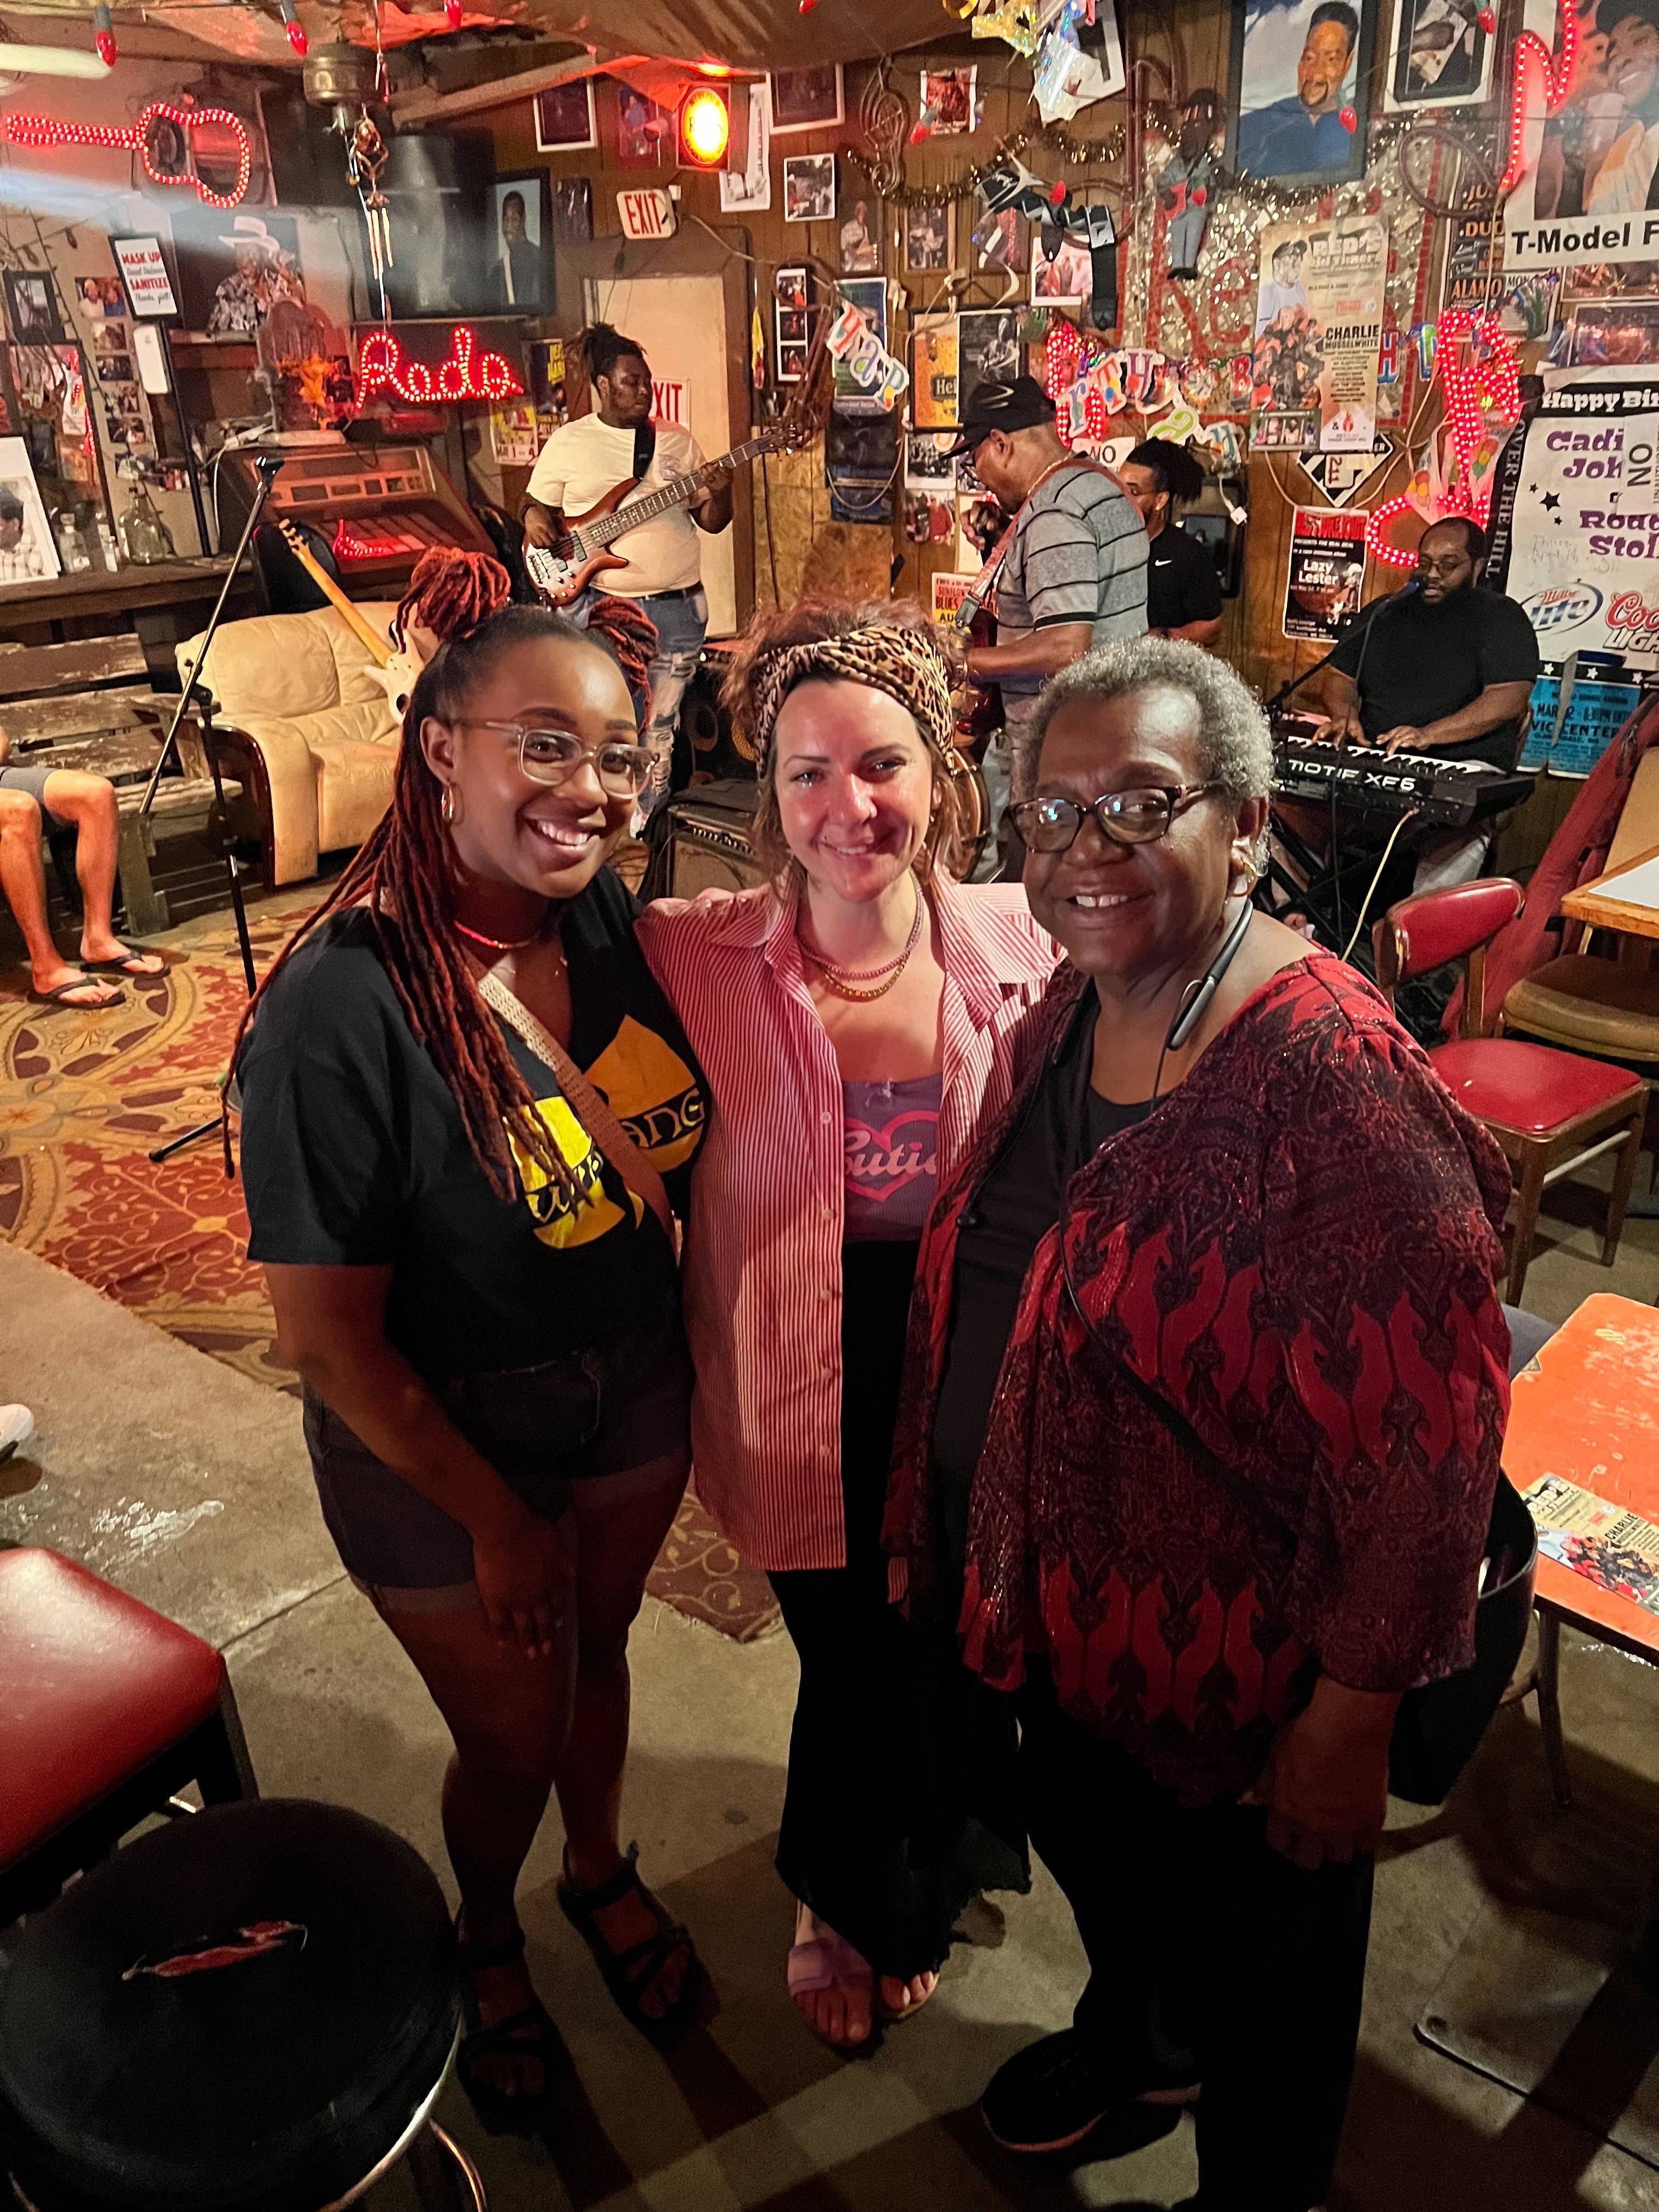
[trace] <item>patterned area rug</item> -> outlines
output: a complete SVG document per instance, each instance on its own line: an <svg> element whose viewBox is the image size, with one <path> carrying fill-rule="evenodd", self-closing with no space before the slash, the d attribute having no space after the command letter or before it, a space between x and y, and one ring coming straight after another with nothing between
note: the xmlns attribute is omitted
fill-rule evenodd
<svg viewBox="0 0 1659 2212"><path fill-rule="evenodd" d="M247 1222L239 1183L228 1181L216 1133L158 1166L146 1154L167 1139L217 1114L217 1086L245 999L232 918L220 914L190 922L156 941L158 950L182 956L163 978L127 983L126 1003L106 1012L39 1008L26 1001L27 972L14 968L0 972L0 1233L193 1346L271 1388L293 1389L295 1378L281 1365L260 1271L246 1261ZM688 1495L648 1583L652 1593L680 1612L743 1642L772 1629L779 1616L765 1576L744 1565L693 1495ZM255 902L249 911L256 965L261 974L318 895L310 886Z"/></svg>

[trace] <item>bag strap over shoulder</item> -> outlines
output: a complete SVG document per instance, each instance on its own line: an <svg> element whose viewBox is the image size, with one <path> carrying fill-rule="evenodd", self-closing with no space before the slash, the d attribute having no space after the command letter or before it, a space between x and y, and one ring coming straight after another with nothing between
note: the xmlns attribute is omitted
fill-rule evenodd
<svg viewBox="0 0 1659 2212"><path fill-rule="evenodd" d="M651 1210L678 1253L678 1226L662 1177L626 1131L618 1117L555 1037L495 974L487 972L479 979L479 993L485 1002L554 1073L568 1104L611 1167L620 1175L629 1191Z"/></svg>

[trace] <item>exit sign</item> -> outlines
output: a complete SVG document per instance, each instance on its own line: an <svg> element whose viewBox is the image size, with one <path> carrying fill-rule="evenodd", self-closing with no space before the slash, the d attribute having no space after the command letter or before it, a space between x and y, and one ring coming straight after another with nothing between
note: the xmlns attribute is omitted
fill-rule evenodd
<svg viewBox="0 0 1659 2212"><path fill-rule="evenodd" d="M617 205L625 236L632 240L651 240L672 237L677 231L677 212L666 190L659 188L643 188L618 191Z"/></svg>

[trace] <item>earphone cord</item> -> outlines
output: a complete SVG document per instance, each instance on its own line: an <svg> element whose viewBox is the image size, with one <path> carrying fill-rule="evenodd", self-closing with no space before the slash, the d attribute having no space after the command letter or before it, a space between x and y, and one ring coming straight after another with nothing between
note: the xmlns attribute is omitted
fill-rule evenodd
<svg viewBox="0 0 1659 2212"><path fill-rule="evenodd" d="M1247 890L1241 915L1231 927L1214 960L1202 975L1188 981L1160 1049L1148 1111L1155 1110L1158 1099L1164 1067L1170 1050L1186 1043L1197 1020L1188 1018L1199 1003L1207 1005L1231 963L1246 934L1253 910L1251 892Z"/></svg>

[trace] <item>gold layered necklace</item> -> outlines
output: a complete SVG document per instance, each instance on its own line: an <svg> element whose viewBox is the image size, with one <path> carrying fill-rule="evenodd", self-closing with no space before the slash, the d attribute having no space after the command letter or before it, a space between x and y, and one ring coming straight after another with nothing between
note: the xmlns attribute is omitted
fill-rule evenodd
<svg viewBox="0 0 1659 2212"><path fill-rule="evenodd" d="M840 998L858 1003L877 1000L896 987L919 941L927 905L919 884L915 887L915 908L908 937L902 951L891 960L867 971L850 971L835 967L800 939L801 950L805 958L822 976L827 987ZM857 988L874 984L872 988Z"/></svg>

